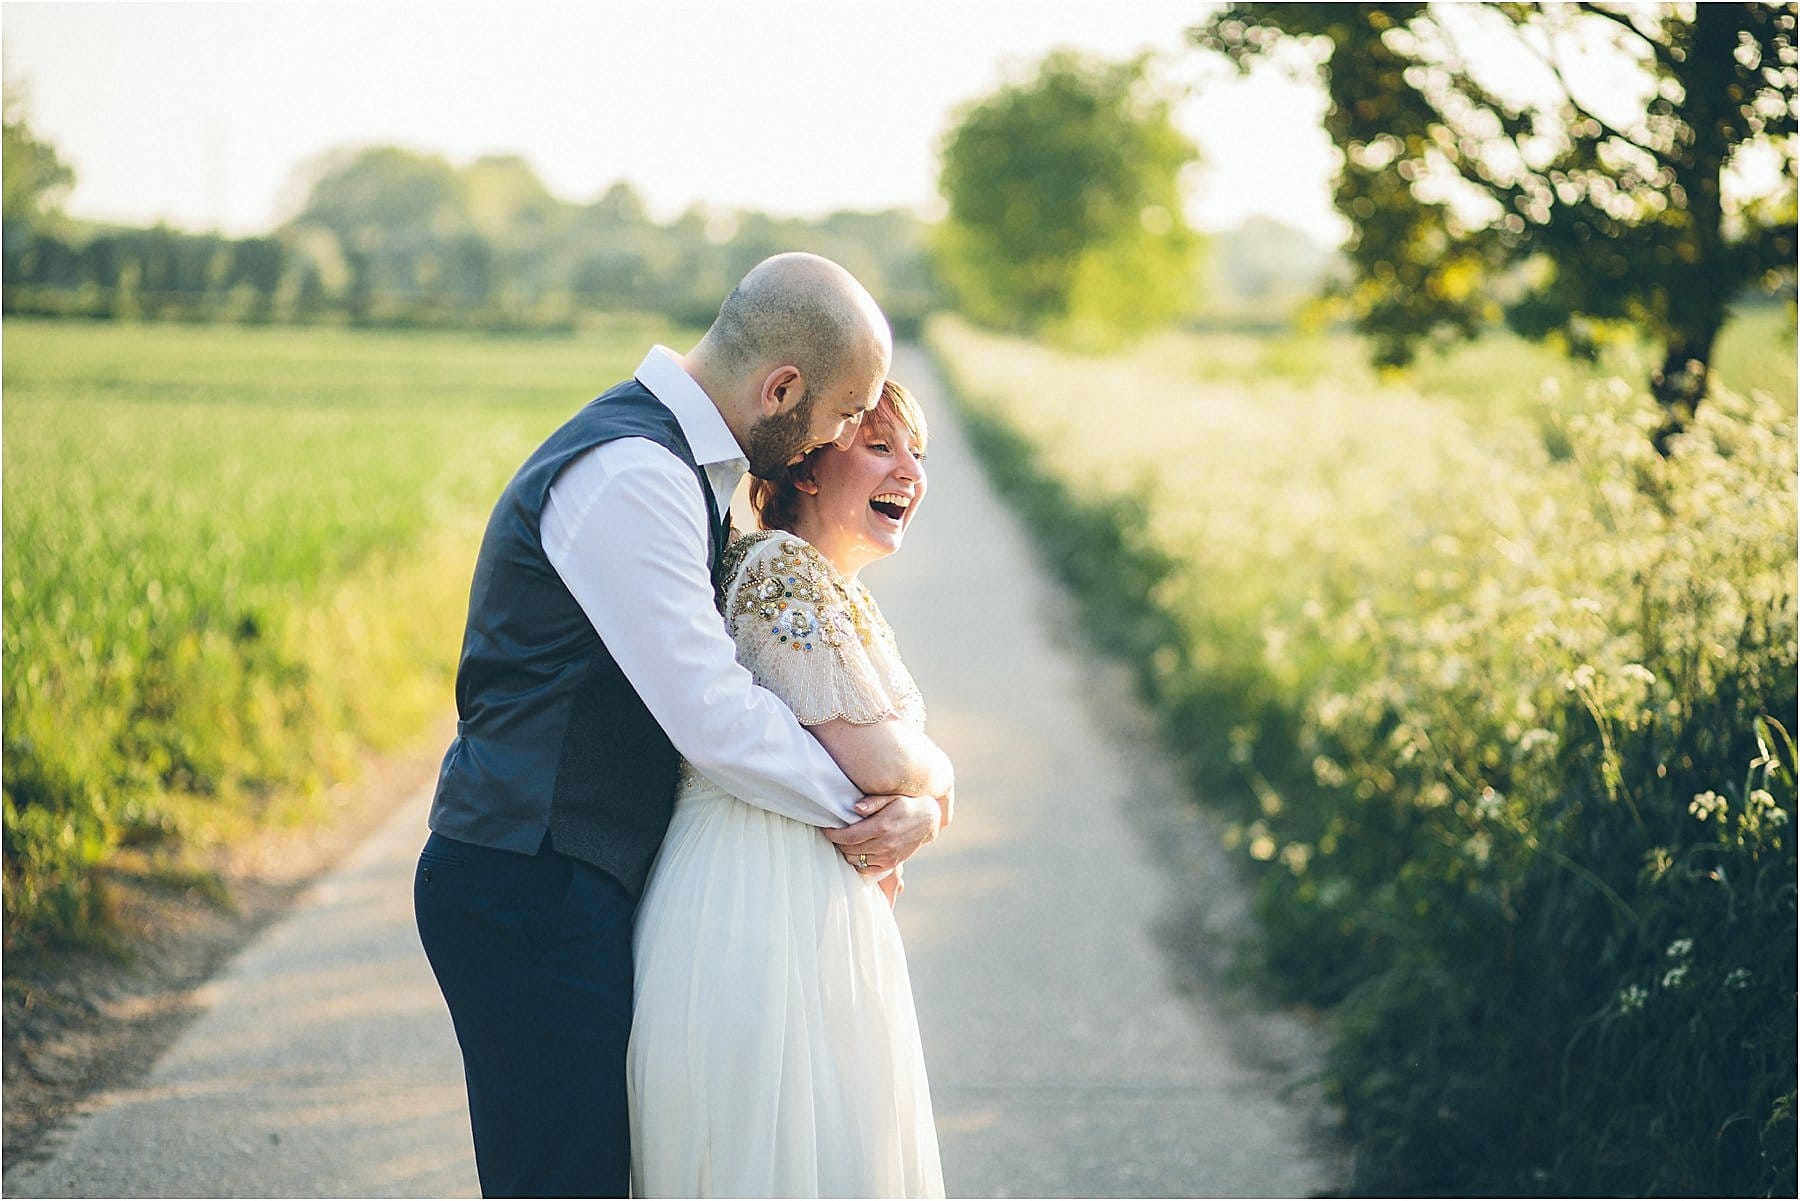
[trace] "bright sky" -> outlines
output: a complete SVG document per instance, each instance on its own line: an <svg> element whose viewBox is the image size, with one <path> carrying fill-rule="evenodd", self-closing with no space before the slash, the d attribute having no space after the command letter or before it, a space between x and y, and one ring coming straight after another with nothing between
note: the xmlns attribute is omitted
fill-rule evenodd
<svg viewBox="0 0 1800 1201"><path fill-rule="evenodd" d="M342 145L393 144L441 154L459 166L488 153L520 153L558 197L585 203L625 179L664 221L696 202L790 216L900 206L936 216L936 151L957 107L1025 74L1053 47L1070 46L1113 60L1146 50L1166 56L1168 76L1196 89L1180 110L1181 124L1201 146L1204 165L1190 174L1191 218L1204 229L1228 228L1253 213L1276 217L1334 244L1346 229L1331 209L1328 181L1336 156L1319 127L1323 93L1262 69L1245 82L1185 44L1183 34L1207 9L1201 0L597 0L580 3L413 0L237 0L231 3L9 1L0 5L6 81L26 85L28 120L77 172L67 209L78 217L249 234L267 231L292 210L296 167Z"/></svg>

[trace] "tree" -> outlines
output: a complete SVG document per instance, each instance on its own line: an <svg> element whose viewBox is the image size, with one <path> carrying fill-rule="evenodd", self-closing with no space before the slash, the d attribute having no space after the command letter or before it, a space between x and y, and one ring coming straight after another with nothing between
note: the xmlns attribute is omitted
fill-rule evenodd
<svg viewBox="0 0 1800 1201"><path fill-rule="evenodd" d="M53 146L37 138L29 126L25 111L25 98L22 90L8 83L3 92L3 132L0 137L0 214L4 215L5 247L9 253L21 247L47 218L54 217L62 199L75 180L72 170L61 160Z"/></svg>
<svg viewBox="0 0 1800 1201"><path fill-rule="evenodd" d="M950 206L933 248L940 275L963 311L978 320L1008 328L1072 333L1143 330L1184 311L1191 294L1198 240L1184 220L1179 176L1198 151L1171 120L1171 102L1150 87L1147 57L1113 65L1061 50L1044 59L1032 80L1008 86L962 110L942 147L940 187Z"/></svg>
<svg viewBox="0 0 1800 1201"><path fill-rule="evenodd" d="M1191 33L1197 44L1228 56L1242 70L1290 38L1326 43L1327 129L1346 157L1336 186L1336 207L1351 221L1352 306L1383 362L1404 363L1425 339L1472 336L1500 315L1526 337L1559 336L1576 352L1591 349L1597 328L1622 319L1655 338L1664 353L1650 385L1666 414L1659 447L1689 422L1707 390L1714 340L1737 296L1794 268L1795 253L1796 18L1792 6L1756 4L1242 4L1224 7ZM1758 155L1778 160L1772 185L1753 191L1736 182ZM1503 75L1496 63L1530 65Z"/></svg>
<svg viewBox="0 0 1800 1201"><path fill-rule="evenodd" d="M612 226L642 226L650 222L647 206L640 193L626 181L621 180L612 184L602 196L590 206L589 210L597 220Z"/></svg>
<svg viewBox="0 0 1800 1201"><path fill-rule="evenodd" d="M397 305L403 308L449 300L455 285L447 279L449 260L469 257L452 251L472 230L465 192L456 170L441 157L392 147L374 147L334 152L309 168L313 178L304 207L285 232L291 242L310 229L325 230L335 237L351 274L345 302L354 319L367 319Z"/></svg>

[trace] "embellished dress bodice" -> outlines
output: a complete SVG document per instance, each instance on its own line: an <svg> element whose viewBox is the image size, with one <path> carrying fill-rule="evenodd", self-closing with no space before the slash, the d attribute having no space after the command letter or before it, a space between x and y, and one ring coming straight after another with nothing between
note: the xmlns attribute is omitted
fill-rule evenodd
<svg viewBox="0 0 1800 1201"><path fill-rule="evenodd" d="M723 557L716 583L717 599L740 660L758 682L785 702L804 726L840 719L863 726L894 718L923 726L926 716L924 699L900 656L895 636L868 589L857 579L846 580L817 548L785 530L753 532L732 543ZM685 760L681 772L681 797L714 789Z"/></svg>

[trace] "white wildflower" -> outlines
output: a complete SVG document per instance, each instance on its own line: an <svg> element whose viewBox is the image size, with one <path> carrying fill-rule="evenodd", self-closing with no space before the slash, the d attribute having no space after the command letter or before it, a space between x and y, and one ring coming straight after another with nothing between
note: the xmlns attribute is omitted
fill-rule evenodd
<svg viewBox="0 0 1800 1201"><path fill-rule="evenodd" d="M1700 821L1704 822L1715 816L1723 815L1727 807L1727 802L1715 792L1709 790L1695 795L1689 806L1689 812Z"/></svg>
<svg viewBox="0 0 1800 1201"><path fill-rule="evenodd" d="M1525 731L1518 741L1518 749L1525 754L1535 750L1540 746L1553 745L1556 741L1556 735L1551 731L1542 727L1538 727Z"/></svg>

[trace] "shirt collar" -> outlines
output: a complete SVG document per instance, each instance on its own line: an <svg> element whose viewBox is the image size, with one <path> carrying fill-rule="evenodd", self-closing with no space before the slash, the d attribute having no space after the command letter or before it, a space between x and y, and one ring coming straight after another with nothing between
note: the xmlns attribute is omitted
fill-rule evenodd
<svg viewBox="0 0 1800 1201"><path fill-rule="evenodd" d="M743 452L713 402L682 366L676 352L660 344L654 346L636 370L634 377L674 414L699 465L743 463Z"/></svg>

